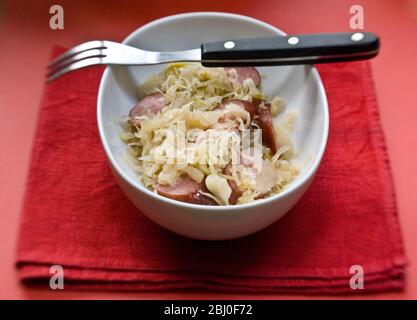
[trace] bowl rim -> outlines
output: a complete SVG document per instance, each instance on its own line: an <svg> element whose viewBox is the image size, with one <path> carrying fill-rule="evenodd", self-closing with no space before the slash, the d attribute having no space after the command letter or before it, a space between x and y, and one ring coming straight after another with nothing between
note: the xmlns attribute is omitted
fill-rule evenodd
<svg viewBox="0 0 417 320"><path fill-rule="evenodd" d="M319 74L314 66L310 66L313 78L317 82L319 93L323 100L323 113L324 117L321 141L319 151L312 164L304 174L292 182L288 187L279 193L264 199L260 199L246 204L211 206L187 203L164 197L144 187L140 182L133 179L119 166L112 153L104 134L104 128L101 115L104 96L104 88L111 71L111 67L107 66L101 78L98 92L97 107L97 119L99 135L106 155L112 166L119 176L126 181L129 185L151 197L168 204L191 209L200 209L198 213L208 213L228 211L229 214L236 213L243 209L253 208L277 201L293 193L306 184L315 174L321 162L327 143L329 128L329 114L327 96ZM142 32L159 24L168 22L174 20L193 17L219 17L237 19L243 20L260 25L274 32L284 35L287 34L276 27L254 18L238 14L222 12L190 12L163 17L152 21L140 27L129 34L121 43L126 44L130 42L137 33Z"/></svg>

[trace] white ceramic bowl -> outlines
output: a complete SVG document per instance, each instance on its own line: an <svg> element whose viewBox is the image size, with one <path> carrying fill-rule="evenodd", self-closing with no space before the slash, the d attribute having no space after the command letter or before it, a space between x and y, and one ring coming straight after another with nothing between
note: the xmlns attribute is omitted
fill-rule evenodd
<svg viewBox="0 0 417 320"><path fill-rule="evenodd" d="M151 66L147 67L108 67L104 72L99 89L97 117L100 137L111 168L117 181L128 197L141 212L158 224L176 233L192 238L208 240L220 240L241 237L262 229L280 219L302 196L311 182L319 165L326 146L329 123L327 102L325 92L317 71L310 66L296 66L259 68L260 73L265 76L263 83L264 91L269 95L280 95L285 99L287 110L294 110L297 115L295 129L291 137L302 166L301 174L280 194L248 204L232 206L202 206L175 201L158 195L146 189L139 183L137 175L123 159L127 146L118 138L121 130L118 120L127 114L131 107L137 102L136 89L150 74L157 73L165 66ZM196 48L204 42L250 37L284 35L282 31L259 20L235 14L201 12L176 15L154 21L136 30L125 39L123 43L147 50L158 51L166 51Z"/></svg>

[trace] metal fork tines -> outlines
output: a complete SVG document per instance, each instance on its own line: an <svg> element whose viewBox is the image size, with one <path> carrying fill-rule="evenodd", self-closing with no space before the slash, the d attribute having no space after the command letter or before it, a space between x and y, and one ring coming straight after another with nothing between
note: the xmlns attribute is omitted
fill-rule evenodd
<svg viewBox="0 0 417 320"><path fill-rule="evenodd" d="M89 66L100 64L102 63L102 58L106 57L105 52L106 46L104 41L89 41L76 46L67 51L52 61L48 63L47 68L47 80L48 82L53 80L68 72Z"/></svg>
<svg viewBox="0 0 417 320"><path fill-rule="evenodd" d="M86 67L101 64L110 65L114 64L121 65L146 65L182 61L198 61L202 58L200 49L196 49L173 52L159 52L147 51L110 41L100 40L86 42L74 47L50 62L47 67L47 82L51 81L71 71L77 70Z"/></svg>

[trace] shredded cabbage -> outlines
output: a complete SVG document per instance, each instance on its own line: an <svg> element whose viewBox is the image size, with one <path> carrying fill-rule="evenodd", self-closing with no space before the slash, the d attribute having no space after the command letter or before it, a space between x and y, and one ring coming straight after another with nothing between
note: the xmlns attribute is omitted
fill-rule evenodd
<svg viewBox="0 0 417 320"><path fill-rule="evenodd" d="M156 184L173 185L185 174L191 177L195 182L205 184L201 194L207 194L219 204L228 206L232 191L227 181L233 180L242 192L237 204L246 203L281 192L298 174L298 168L293 162L294 154L291 141L287 133L286 127L292 127L295 117L287 116L288 126L281 127L274 125L280 147L276 154L271 154L271 150L265 146L261 147L260 161L250 152L243 152L240 156L234 151L242 145L242 138L246 130L250 133L259 126L251 118L250 113L237 104L231 103L221 107L225 100L237 99L251 102L255 99L266 99L263 93L249 78L241 83L237 81L237 77L232 77L222 68L206 68L196 63L178 63L169 65L162 73L149 78L138 90L140 98L155 92L163 94L167 104L159 113L140 116L140 125L128 123L129 117L123 124L124 130L120 137L128 145L131 167L139 173L140 179L144 186L155 191ZM272 115L275 116L283 112L284 104L280 96L269 100ZM253 151L256 138L251 137L246 151ZM230 175L224 173L224 169L229 163L233 163ZM235 164L236 156L241 163Z"/></svg>

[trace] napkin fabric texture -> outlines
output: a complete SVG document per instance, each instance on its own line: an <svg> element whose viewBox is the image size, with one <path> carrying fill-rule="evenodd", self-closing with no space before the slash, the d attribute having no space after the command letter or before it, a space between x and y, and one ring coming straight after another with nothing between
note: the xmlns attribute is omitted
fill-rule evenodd
<svg viewBox="0 0 417 320"><path fill-rule="evenodd" d="M17 253L17 265L20 278L26 283L48 286L51 265L61 265L64 270L65 288L120 290L158 290L197 289L247 293L356 293L401 290L404 286L404 270L406 262L402 245L392 180L380 121L369 62L353 62L317 66L327 92L330 114L330 129L327 148L314 182L299 203L279 221L256 234L235 240L210 242L188 239L165 230L149 220L129 202L117 184L108 167L97 131L96 114L96 102L99 83L103 71L103 67L93 67L68 74L45 86L34 143L21 222L20 236ZM351 278L357 271L358 266L364 271L364 290L350 288ZM63 49L56 49L55 54L61 53Z"/></svg>

